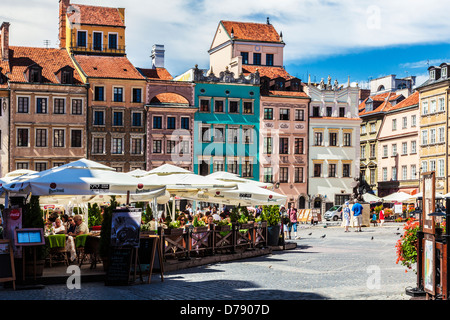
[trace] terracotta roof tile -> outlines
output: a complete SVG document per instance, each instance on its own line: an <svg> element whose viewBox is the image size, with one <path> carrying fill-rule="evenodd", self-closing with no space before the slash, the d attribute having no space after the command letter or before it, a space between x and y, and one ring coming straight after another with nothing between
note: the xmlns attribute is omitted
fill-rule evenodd
<svg viewBox="0 0 450 320"><path fill-rule="evenodd" d="M287 80L294 78L294 77L289 74L285 69L281 67L263 66L247 65L243 65L242 68L242 72L246 75L250 73L255 73L257 69L261 77L266 76L271 79L277 78L280 77L284 78Z"/></svg>
<svg viewBox="0 0 450 320"><path fill-rule="evenodd" d="M69 13L67 15L69 19L81 24L97 25L112 26L125 27L124 22L117 8L95 6L75 4L71 4L72 7L79 10L79 12Z"/></svg>
<svg viewBox="0 0 450 320"><path fill-rule="evenodd" d="M149 80L173 80L173 78L171 74L164 68L147 69L143 68L137 68L138 71Z"/></svg>
<svg viewBox="0 0 450 320"><path fill-rule="evenodd" d="M152 98L152 99L150 103L174 103L185 104L189 104L189 102L183 97L177 94L171 93L162 93Z"/></svg>
<svg viewBox="0 0 450 320"><path fill-rule="evenodd" d="M25 77L25 72L29 66L36 64L42 67L42 79L43 83L54 83L58 84L60 83L55 74L58 71L63 67L69 66L75 69L73 74L74 80L74 84L82 84L82 81L69 55L65 49L46 48L26 47L10 46L10 52L9 63L10 73L8 77L10 81L21 82L29 82Z"/></svg>
<svg viewBox="0 0 450 320"><path fill-rule="evenodd" d="M269 95L276 96L281 96L298 97L302 97L309 98L309 97L305 92L291 91L272 90L270 92L269 90Z"/></svg>
<svg viewBox="0 0 450 320"><path fill-rule="evenodd" d="M390 107L387 111L391 111L400 109L406 107L417 105L419 104L419 93L420 92L416 91L407 98L404 100L395 105Z"/></svg>
<svg viewBox="0 0 450 320"><path fill-rule="evenodd" d="M221 22L224 27L229 35L231 35L233 29L235 41L236 40L259 41L264 42L276 42L280 43L281 39L274 27L270 24L254 23L246 22L224 21L222 20Z"/></svg>
<svg viewBox="0 0 450 320"><path fill-rule="evenodd" d="M359 106L358 111L359 109L359 115L361 116L379 112L387 111L394 106L390 103L396 101L403 97L403 95L394 93L392 92L386 92L384 93L367 97ZM370 99L376 102L380 102L382 103L377 106L371 111L366 111L366 103L368 99Z"/></svg>
<svg viewBox="0 0 450 320"><path fill-rule="evenodd" d="M104 56L82 55L75 55L74 57L84 72L88 77L101 78L130 79L145 79L144 77L125 56Z"/></svg>

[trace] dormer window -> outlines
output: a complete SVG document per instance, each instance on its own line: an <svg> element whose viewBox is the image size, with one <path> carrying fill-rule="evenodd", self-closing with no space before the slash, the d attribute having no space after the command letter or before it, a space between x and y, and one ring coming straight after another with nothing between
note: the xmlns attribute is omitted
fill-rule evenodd
<svg viewBox="0 0 450 320"><path fill-rule="evenodd" d="M365 110L366 112L373 111L373 101L371 100L367 100L365 106Z"/></svg>
<svg viewBox="0 0 450 320"><path fill-rule="evenodd" d="M441 77L445 79L446 77L447 79L447 66L444 66L441 70Z"/></svg>
<svg viewBox="0 0 450 320"><path fill-rule="evenodd" d="M434 69L430 70L430 78L431 80L435 80L435 74L436 74Z"/></svg>
<svg viewBox="0 0 450 320"><path fill-rule="evenodd" d="M42 82L42 69L40 66L36 65L32 66L31 65L28 69L28 81L31 83L38 83Z"/></svg>
<svg viewBox="0 0 450 320"><path fill-rule="evenodd" d="M73 68L69 66L66 66L62 68L55 73L61 84L73 84L73 74L74 70Z"/></svg>

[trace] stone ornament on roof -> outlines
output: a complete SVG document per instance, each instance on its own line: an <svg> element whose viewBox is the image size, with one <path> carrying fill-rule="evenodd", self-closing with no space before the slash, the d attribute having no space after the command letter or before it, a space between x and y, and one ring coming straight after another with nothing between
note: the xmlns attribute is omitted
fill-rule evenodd
<svg viewBox="0 0 450 320"><path fill-rule="evenodd" d="M205 75L205 70L198 68L197 64L194 69L194 81L205 82L231 83L253 84L260 85L260 76L258 70L252 73L245 77L242 72L239 77L235 77L234 73L228 70L228 67L226 67L225 71L220 72L218 78L214 73L211 68L209 73Z"/></svg>

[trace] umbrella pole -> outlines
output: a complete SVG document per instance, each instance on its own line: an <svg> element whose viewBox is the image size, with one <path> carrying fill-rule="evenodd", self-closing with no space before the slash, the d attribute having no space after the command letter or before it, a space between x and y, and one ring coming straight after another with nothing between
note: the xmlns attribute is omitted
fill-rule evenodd
<svg viewBox="0 0 450 320"><path fill-rule="evenodd" d="M176 220L175 219L175 195L173 196L172 207L172 211L171 213L172 217L172 221Z"/></svg>

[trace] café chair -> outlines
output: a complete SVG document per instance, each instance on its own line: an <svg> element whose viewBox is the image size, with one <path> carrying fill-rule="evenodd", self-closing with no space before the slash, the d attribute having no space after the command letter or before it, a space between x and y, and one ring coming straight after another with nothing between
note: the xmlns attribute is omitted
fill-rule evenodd
<svg viewBox="0 0 450 320"><path fill-rule="evenodd" d="M78 265L80 262L81 256L83 255L86 241L88 234L82 234L75 237L75 246L78 259Z"/></svg>
<svg viewBox="0 0 450 320"><path fill-rule="evenodd" d="M55 235L49 235L48 237L49 249L49 263L51 268L53 263L53 262L60 261L62 260L65 264L67 267L69 264L69 260L68 256L69 252L66 248L66 235L64 234L57 234Z"/></svg>
<svg viewBox="0 0 450 320"><path fill-rule="evenodd" d="M90 269L96 268L97 261L99 260L99 254L98 256L99 251L100 239L101 238L93 236L89 235L86 239L81 256L79 263L79 267L81 267L84 261L89 257L90 263Z"/></svg>

